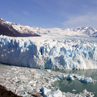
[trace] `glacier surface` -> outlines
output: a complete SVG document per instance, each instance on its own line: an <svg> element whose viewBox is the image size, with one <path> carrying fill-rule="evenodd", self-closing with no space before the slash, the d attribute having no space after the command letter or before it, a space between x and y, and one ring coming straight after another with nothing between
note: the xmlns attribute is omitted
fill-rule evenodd
<svg viewBox="0 0 97 97"><path fill-rule="evenodd" d="M5 63L5 64L21 66L34 68L38 68L55 69L97 69L97 40L95 37L94 39L88 38L81 38L65 37L58 39L60 38L49 38L51 39L41 37L39 38L30 38L32 37L25 39L27 38L14 38L0 35L0 63Z"/></svg>

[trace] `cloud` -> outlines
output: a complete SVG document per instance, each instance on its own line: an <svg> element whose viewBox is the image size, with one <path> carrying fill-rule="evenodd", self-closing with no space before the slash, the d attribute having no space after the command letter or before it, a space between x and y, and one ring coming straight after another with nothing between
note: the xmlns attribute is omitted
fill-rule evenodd
<svg viewBox="0 0 97 97"><path fill-rule="evenodd" d="M70 28L81 27L85 27L83 26L87 27L86 26L97 28L97 14L95 13L88 13L84 15L74 16L67 17L67 21L63 22L64 27L66 28Z"/></svg>

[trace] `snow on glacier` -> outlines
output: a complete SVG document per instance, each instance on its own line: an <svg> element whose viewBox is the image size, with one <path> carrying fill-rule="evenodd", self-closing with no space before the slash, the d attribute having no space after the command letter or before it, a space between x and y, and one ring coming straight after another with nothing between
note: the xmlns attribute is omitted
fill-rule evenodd
<svg viewBox="0 0 97 97"><path fill-rule="evenodd" d="M15 38L4 36L0 36L0 63L3 63L13 65L29 67L36 68L41 68L58 69L97 69L97 41L96 39L92 40L94 39L88 40L91 38L84 39L86 38L72 38L74 37L68 38L60 38L62 39L56 38L49 38L51 39L41 37L39 38L26 38L28 39L22 38Z"/></svg>

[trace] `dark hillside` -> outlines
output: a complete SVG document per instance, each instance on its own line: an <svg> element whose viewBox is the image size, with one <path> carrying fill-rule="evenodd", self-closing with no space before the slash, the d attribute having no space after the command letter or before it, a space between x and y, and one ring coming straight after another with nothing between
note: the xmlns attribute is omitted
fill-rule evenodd
<svg viewBox="0 0 97 97"><path fill-rule="evenodd" d="M28 37L32 36L30 37L35 36L40 36L32 31L27 30L29 31L26 31L26 33L22 32L22 33L16 30L12 27L13 24L16 25L14 23L8 24L9 23L5 23L7 22L5 21L0 18L0 35L3 35L15 37Z"/></svg>

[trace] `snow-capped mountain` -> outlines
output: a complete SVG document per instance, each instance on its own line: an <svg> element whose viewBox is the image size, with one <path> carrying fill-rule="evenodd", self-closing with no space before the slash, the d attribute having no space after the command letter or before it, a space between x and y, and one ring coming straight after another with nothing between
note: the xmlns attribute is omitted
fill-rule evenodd
<svg viewBox="0 0 97 97"><path fill-rule="evenodd" d="M0 18L0 34L1 34L9 36L18 36L16 37L20 36L19 37L23 36L21 37L26 36L37 36L41 35L39 36L44 35L55 35L70 36L78 36L93 37L97 37L97 29L95 29L91 27L85 27L71 28L66 29L54 28L42 28L34 27L24 26L19 24L13 23L6 21L4 21L4 20Z"/></svg>
<svg viewBox="0 0 97 97"><path fill-rule="evenodd" d="M31 30L25 26L23 26L19 24L12 23L7 21L4 21L4 20L0 18L0 35L4 35L16 37L22 37L35 36L39 36L39 35L35 33Z"/></svg>
<svg viewBox="0 0 97 97"><path fill-rule="evenodd" d="M70 28L66 29L54 28L45 29L41 28L35 28L38 30L35 32L41 35L44 34L50 34L59 35L72 36L79 36L92 37L97 37L97 29L95 29L91 27L79 27L77 28Z"/></svg>

